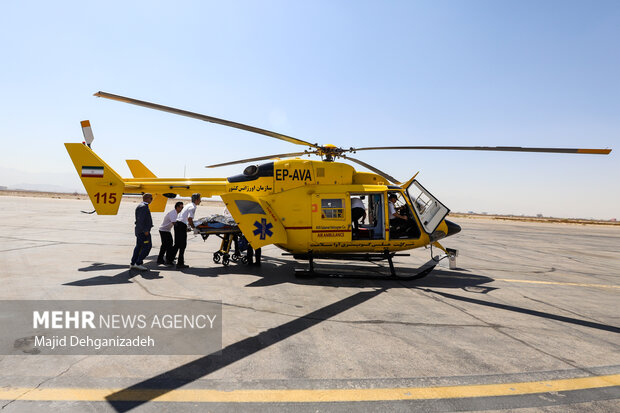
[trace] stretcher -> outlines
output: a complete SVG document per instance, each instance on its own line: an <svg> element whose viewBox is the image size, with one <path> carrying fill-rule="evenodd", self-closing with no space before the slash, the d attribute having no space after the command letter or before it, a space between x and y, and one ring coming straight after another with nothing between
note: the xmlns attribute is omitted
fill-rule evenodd
<svg viewBox="0 0 620 413"><path fill-rule="evenodd" d="M247 249L248 243L235 222L232 218L218 214L194 220L195 229L195 233L200 234L205 242L210 235L214 235L222 239L220 249L213 254L213 260L216 264L220 263L225 266L229 265L231 261L247 264L247 257L240 254ZM234 253L229 253L234 242Z"/></svg>

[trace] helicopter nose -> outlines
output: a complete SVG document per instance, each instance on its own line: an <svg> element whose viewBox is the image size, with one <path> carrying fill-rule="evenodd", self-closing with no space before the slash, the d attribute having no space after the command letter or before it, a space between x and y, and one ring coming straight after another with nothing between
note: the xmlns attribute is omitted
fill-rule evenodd
<svg viewBox="0 0 620 413"><path fill-rule="evenodd" d="M450 236L458 233L461 231L461 227L458 225L448 220L445 220L445 222L448 228L448 232L446 236Z"/></svg>

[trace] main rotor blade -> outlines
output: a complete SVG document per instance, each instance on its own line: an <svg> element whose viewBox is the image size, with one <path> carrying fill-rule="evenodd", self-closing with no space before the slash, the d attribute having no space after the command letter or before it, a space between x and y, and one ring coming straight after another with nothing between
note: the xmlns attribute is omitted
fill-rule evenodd
<svg viewBox="0 0 620 413"><path fill-rule="evenodd" d="M287 157L307 155L308 154L313 154L316 152L298 152L294 153L278 154L246 159L228 162L226 163L217 164L205 166L207 168L213 168L218 167L238 164L256 161Z"/></svg>
<svg viewBox="0 0 620 413"><path fill-rule="evenodd" d="M94 96L100 97L136 105L148 108L162 111L205 121L248 131L286 141L292 143L305 146L313 147L319 149L318 145L307 142L303 140L263 129L243 124L222 119L175 108L135 99L99 91Z"/></svg>
<svg viewBox="0 0 620 413"><path fill-rule="evenodd" d="M351 156L339 155L342 157L346 159L350 160L363 166L372 171L385 178L391 182L398 185L402 184L397 180L397 179L382 171L358 159L350 157Z"/></svg>
<svg viewBox="0 0 620 413"><path fill-rule="evenodd" d="M402 149L409 150L459 150L482 151L496 151L519 152L532 152L555 153L593 154L608 155L611 151L611 149L588 149L566 148L544 148L499 146L495 147L477 146L388 146L384 147L374 147L350 148L353 152L365 150L398 150Z"/></svg>

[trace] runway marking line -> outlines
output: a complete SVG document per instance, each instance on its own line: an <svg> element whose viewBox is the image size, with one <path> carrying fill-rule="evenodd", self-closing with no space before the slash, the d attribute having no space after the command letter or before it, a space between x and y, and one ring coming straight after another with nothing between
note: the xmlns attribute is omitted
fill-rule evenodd
<svg viewBox="0 0 620 413"><path fill-rule="evenodd" d="M603 288L620 289L620 286L611 285L593 284L576 283L564 282L542 281L532 280L525 280L503 279L499 278L494 281L499 281L519 283L543 284L552 285L563 285L585 287L594 287Z"/></svg>
<svg viewBox="0 0 620 413"><path fill-rule="evenodd" d="M227 391L203 389L186 389L164 390L150 389L138 390L75 388L0 388L0 400L41 401L88 401L92 402L111 401L197 402L236 403L264 403L283 402L288 403L339 402L357 402L448 399L525 395L540 393L570 391L620 386L620 374L602 376L514 383L430 387L343 389L278 389L256 390L237 390ZM106 397L116 393L116 395L107 399Z"/></svg>

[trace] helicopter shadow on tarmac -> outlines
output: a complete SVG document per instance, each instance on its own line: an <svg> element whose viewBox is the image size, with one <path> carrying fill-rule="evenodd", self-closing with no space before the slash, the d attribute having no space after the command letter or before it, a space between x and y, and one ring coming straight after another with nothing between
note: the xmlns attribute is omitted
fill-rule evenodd
<svg viewBox="0 0 620 413"><path fill-rule="evenodd" d="M380 265L370 266L337 264L322 267L323 272L326 268L334 275L327 277L307 277L299 278L294 275L294 267L299 264L294 261L272 257L264 257L263 264L259 266L235 265L227 267L192 267L180 271L184 274L200 277L211 277L245 275L254 275L260 278L244 287L267 287L282 284L289 284L340 288L375 288L381 291L402 288L416 289L423 292L440 296L447 300L471 304L543 318L619 334L620 328L614 326L535 310L476 298L472 294L485 295L499 288L483 285L495 281L490 277L473 274L464 269L452 270L435 269L423 278L400 280L393 278L380 279L376 274L386 274L386 268ZM159 271L142 272L134 270L125 270L113 276L102 275L72 282L62 285L83 287L116 284L131 284L131 279L139 275L144 279L154 280L164 278ZM79 271L90 271L107 270L127 267L114 264L93 263L89 266L79 269ZM404 267L402 263L396 272L403 278L416 273L415 269ZM468 295L458 295L447 292L441 289L461 290ZM147 266L157 268L153 262L157 257L147 257L148 262Z"/></svg>
<svg viewBox="0 0 620 413"><path fill-rule="evenodd" d="M478 305L494 309L519 313L619 334L620 328L614 326L501 303L475 298L472 293L484 295L499 288L483 285L495 281L490 277L473 274L464 269L452 270L435 269L422 279L407 280L371 278L378 272L385 273L385 267L363 267L359 265L331 265L330 270L336 276L310 278L306 277L300 278L294 276L295 261L266 256L261 266L251 266L241 265L226 267L211 267L207 268L195 267L182 270L184 274L202 277L211 277L244 275L257 275L259 279L244 287L267 287L285 283L309 286L359 288L375 288L377 292L398 288L409 288L440 296L447 300ZM83 287L116 284L131 284L131 279L139 275L144 279L163 279L159 271L142 272L134 270L125 270L113 276L98 276L63 284L69 286L78 286ZM93 263L89 266L79 269L79 271L90 271L107 270L127 267L114 264ZM403 278L411 274L415 274L415 270L400 266L398 272ZM441 289L462 290L467 295L458 295L447 292ZM154 261L156 257L147 257L148 261ZM151 262L147 266L151 267L156 266Z"/></svg>
<svg viewBox="0 0 620 413"><path fill-rule="evenodd" d="M386 288L408 288L415 287L458 288L465 289L471 292L486 293L496 289L492 287L486 287L481 285L494 281L492 278L471 274L465 269L446 271L435 269L421 279L412 279L417 273L418 269L405 267L402 263L396 269L397 277L389 277L389 268L386 263L376 263L357 262L350 264L345 264L341 261L322 263L316 266L318 272L316 276L307 276L299 277L295 275L295 268L303 267L303 263L290 259L268 256L263 256L261 266L237 264L232 264L228 266L216 266L206 267L192 266L179 272L198 277L222 277L242 275L253 275L261 278L246 285L246 287L267 287L282 284L310 285L340 287L361 288L375 287Z"/></svg>
<svg viewBox="0 0 620 413"><path fill-rule="evenodd" d="M268 262L266 268L256 272L261 278L247 285L249 287L263 287L286 283L293 284L356 288L380 287L388 289L421 287L432 288L449 288L464 289L471 292L487 293L497 288L484 286L486 284L495 281L491 278L456 270L446 271L436 268L422 278L412 279L417 273L416 269L401 267L396 269L397 277L389 277L389 267L380 265L376 266L355 264L351 265L335 264L325 264L317 266L319 275L298 277L294 274L294 265L290 263L282 265L282 271L272 271Z"/></svg>
<svg viewBox="0 0 620 413"><path fill-rule="evenodd" d="M415 269L399 266L397 270L398 277L387 277L389 270L386 265L374 263L365 265L358 263L347 265L340 262L336 264L331 263L318 266L322 275L314 277L296 277L294 268L302 265L298 262L276 257L263 257L262 265L258 266L235 264L229 266L191 267L178 271L171 267L158 267L155 263L157 257L153 255L146 258L145 263L149 271L130 270L124 265L95 262L86 267L78 268L79 272L107 271L116 269L124 270L114 275L100 275L63 284L67 286L76 286L83 287L120 284L132 284L131 279L138 276L148 280L164 279L162 272L169 271L200 277L221 277L241 275L254 275L260 278L245 287L265 287L286 284L309 285L356 288L380 287L389 289L418 287L435 288L455 288L478 293L487 293L497 288L482 286L495 280L491 278L459 271L435 269L422 279L409 279L417 273Z"/></svg>

